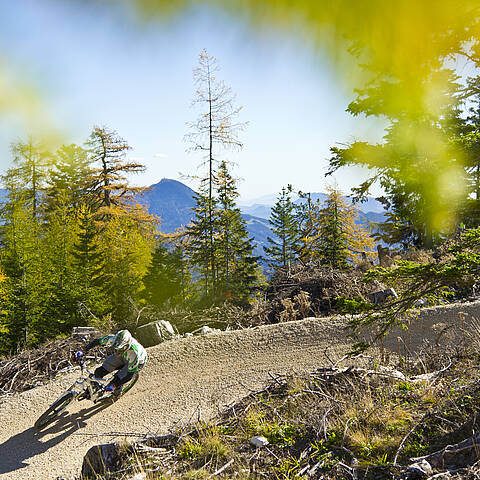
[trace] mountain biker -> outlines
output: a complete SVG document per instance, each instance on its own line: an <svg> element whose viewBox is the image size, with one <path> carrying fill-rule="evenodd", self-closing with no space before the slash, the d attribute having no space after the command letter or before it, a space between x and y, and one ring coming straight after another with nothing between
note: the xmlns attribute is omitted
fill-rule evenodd
<svg viewBox="0 0 480 480"><path fill-rule="evenodd" d="M122 390L121 386L130 381L136 375L140 372L145 365L147 360L147 353L145 349L131 334L128 330L121 330L114 334L108 335L94 339L83 349L77 352L75 356L77 360L81 359L89 350L97 346L110 346L115 349L115 353L106 358L101 366L97 367L94 373L94 377L103 378L106 374L117 370L112 380L105 389L106 392L112 392L112 396L118 398Z"/></svg>

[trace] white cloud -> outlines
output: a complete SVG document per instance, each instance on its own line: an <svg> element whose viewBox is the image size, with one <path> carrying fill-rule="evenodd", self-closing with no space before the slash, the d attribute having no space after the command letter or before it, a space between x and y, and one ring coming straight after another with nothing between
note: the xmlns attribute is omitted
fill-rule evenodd
<svg viewBox="0 0 480 480"><path fill-rule="evenodd" d="M168 156L167 154L163 153L157 153L153 156L156 158L167 158Z"/></svg>

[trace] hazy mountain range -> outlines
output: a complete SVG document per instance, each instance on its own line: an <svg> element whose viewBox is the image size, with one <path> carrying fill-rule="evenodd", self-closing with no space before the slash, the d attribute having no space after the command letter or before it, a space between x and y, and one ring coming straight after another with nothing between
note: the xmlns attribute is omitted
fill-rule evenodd
<svg viewBox="0 0 480 480"><path fill-rule="evenodd" d="M194 198L195 192L190 188L177 180L163 179L158 183L151 186L138 198L138 202L148 207L149 212L161 218L160 231L169 233L180 227L189 223L193 216ZM263 246L267 244L267 237L272 235L269 223L270 212L277 199L277 195L267 195L250 201L247 205L240 202L239 207L245 220L249 234L254 239L256 255L263 256ZM384 219L383 209L380 203L373 198L369 198L367 202L359 204L360 212L359 223L366 224L370 222L380 222ZM313 201L326 199L327 195L323 193L312 193L311 197ZM296 203L304 200L296 198Z"/></svg>
<svg viewBox="0 0 480 480"><path fill-rule="evenodd" d="M270 215L271 208L276 202L278 195L266 195L247 202L239 202L239 206L242 212L248 214L268 219ZM384 210L382 204L372 197L368 197L366 202L361 203L357 205L362 213L367 214L373 213L376 214L383 214ZM314 192L310 194L312 202L316 202L318 199L322 203L327 199L328 195L320 192ZM299 195L292 195L293 202L297 204L306 202L306 200L297 196Z"/></svg>
<svg viewBox="0 0 480 480"><path fill-rule="evenodd" d="M150 186L142 194L137 196L137 201L148 208L149 213L156 215L161 219L160 230L165 233L170 233L179 227L187 225L193 217L194 198L195 192L190 188L179 181L168 179L163 179L158 183ZM277 194L263 196L246 202L240 202L239 207L246 222L248 231L255 244L255 255L263 256L263 246L267 244L267 237L272 235L269 223L270 212L277 199ZM358 205L360 209L359 223L366 224L370 222L381 222L384 217L383 209L380 203L373 198L369 198L367 202ZM313 201L326 199L327 194L314 192L310 194ZM5 190L0 189L0 202L5 196ZM295 203L306 201L297 197Z"/></svg>

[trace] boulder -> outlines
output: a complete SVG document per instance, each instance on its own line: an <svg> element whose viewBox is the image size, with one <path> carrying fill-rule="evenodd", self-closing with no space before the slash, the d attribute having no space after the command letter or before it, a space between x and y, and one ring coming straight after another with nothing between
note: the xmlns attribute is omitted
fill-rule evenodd
<svg viewBox="0 0 480 480"><path fill-rule="evenodd" d="M152 322L137 328L135 334L135 336L140 343L145 347L150 347L162 343L163 341L171 339L175 337L175 332L170 322L163 320L159 320L161 321Z"/></svg>
<svg viewBox="0 0 480 480"><path fill-rule="evenodd" d="M107 444L101 444L90 448L84 457L81 472L83 477L90 478L90 477L97 478L98 475L102 475L108 472L112 472L118 470L122 464L120 446L116 443L109 443Z"/></svg>
<svg viewBox="0 0 480 480"><path fill-rule="evenodd" d="M367 294L367 297L371 303L375 304L379 304L384 303L389 297L398 298L398 296L396 292L393 288L389 288L384 290L374 292Z"/></svg>
<svg viewBox="0 0 480 480"><path fill-rule="evenodd" d="M78 340L89 340L94 338L100 335L100 334L94 327L84 326L78 326L73 328L71 337Z"/></svg>

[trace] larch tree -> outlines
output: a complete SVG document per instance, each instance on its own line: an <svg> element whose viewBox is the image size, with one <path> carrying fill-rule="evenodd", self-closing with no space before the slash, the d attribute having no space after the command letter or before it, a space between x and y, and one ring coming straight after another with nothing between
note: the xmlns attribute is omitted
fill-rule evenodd
<svg viewBox="0 0 480 480"><path fill-rule="evenodd" d="M341 192L336 188L329 187L327 190L328 196L324 208L320 210L319 241L317 249L319 255L320 263L336 269L346 268L361 259L366 255L373 255L374 241L367 230L361 225L356 223L358 216L358 209L355 205L347 203L343 197Z"/></svg>
<svg viewBox="0 0 480 480"><path fill-rule="evenodd" d="M81 204L86 203L91 187L89 179L91 178L90 160L86 150L79 146L74 144L64 145L57 150L53 156L53 164L49 172L46 191L47 191L47 211L55 208L56 201L61 195L66 196L71 207L75 209Z"/></svg>
<svg viewBox="0 0 480 480"><path fill-rule="evenodd" d="M125 140L118 135L116 131L103 127L95 126L86 144L90 162L93 166L90 179L93 198L93 203L96 208L101 208L107 213L112 208L130 199L136 193L142 190L142 188L134 187L128 183L127 174L143 172L146 168L140 163L126 159L126 154L131 148Z"/></svg>
<svg viewBox="0 0 480 480"><path fill-rule="evenodd" d="M209 270L211 274L211 288L216 289L216 265L214 239L215 233L215 206L216 202L214 196L215 173L219 162L219 150L234 148L241 148L242 144L238 136L239 132L245 128L245 123L238 122L237 118L241 108L234 105L235 97L231 89L215 76L220 69L215 58L204 49L200 54L198 66L193 73L196 90L192 104L200 111L196 120L188 124L190 132L185 136L193 151L199 151L203 153L203 159L202 166L207 168L207 173L204 178L205 191L198 198L206 210L207 236L204 241L208 243Z"/></svg>
<svg viewBox="0 0 480 480"><path fill-rule="evenodd" d="M41 194L45 185L45 181L47 176L47 169L51 162L50 154L37 142L31 138L26 142L19 141L11 145L11 150L13 157L14 167L7 172L10 178L16 176L19 181L23 183L22 190L28 205L30 205L33 217L37 218L39 214L39 209L38 207Z"/></svg>

